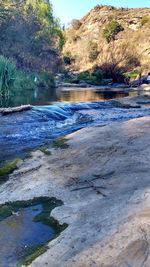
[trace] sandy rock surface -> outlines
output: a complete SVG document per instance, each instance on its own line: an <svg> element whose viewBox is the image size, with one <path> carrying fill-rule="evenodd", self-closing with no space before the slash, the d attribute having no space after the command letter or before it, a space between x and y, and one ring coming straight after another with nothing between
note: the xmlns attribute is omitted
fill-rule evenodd
<svg viewBox="0 0 150 267"><path fill-rule="evenodd" d="M49 243L49 248L47 252L35 260L31 265L33 267L91 267L149 267L150 265L150 196L150 116L101 127L100 126L87 128L67 136L69 148L65 149L51 149L51 155L47 156L39 151L33 152L32 157L23 161L15 172L10 177L9 181L4 184L0 187L0 203L17 200L26 199L30 199L37 196L45 196L56 197L64 201L64 205L53 210L52 215L62 223L69 223L68 228L56 239Z"/></svg>

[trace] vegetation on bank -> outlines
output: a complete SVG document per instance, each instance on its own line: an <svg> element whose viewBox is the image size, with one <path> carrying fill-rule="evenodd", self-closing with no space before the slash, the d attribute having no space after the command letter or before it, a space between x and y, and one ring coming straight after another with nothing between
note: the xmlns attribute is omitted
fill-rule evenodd
<svg viewBox="0 0 150 267"><path fill-rule="evenodd" d="M0 56L0 96L3 97L10 97L15 94L16 94L20 91L33 90L40 88L44 90L49 90L55 86L54 77L51 73L45 72L38 73L36 72L31 72L23 70L18 69L15 63L10 59L8 59L2 56Z"/></svg>
<svg viewBox="0 0 150 267"><path fill-rule="evenodd" d="M65 41L64 34L59 22L59 20L54 17L51 3L47 0L27 0L23 1L13 0L8 0L0 2L0 30L1 34L0 43L0 106L11 106L11 102L10 98L14 96L20 101L19 99L24 97L26 92L30 90L36 94L37 90L50 91L55 87L54 76L56 72L61 70L62 66L61 59L61 51ZM27 96L30 93L26 93Z"/></svg>
<svg viewBox="0 0 150 267"><path fill-rule="evenodd" d="M60 67L61 63L60 56L60 52L64 43L64 35L60 25L59 20L54 17L53 13L53 9L50 1L46 0L26 0L22 1L14 0L7 0L5 1L1 1L0 6L0 29L1 33L0 46L0 54L8 58L13 58L15 61L18 67L24 68L29 70L40 71L57 71Z"/></svg>
<svg viewBox="0 0 150 267"><path fill-rule="evenodd" d="M103 77L102 71L96 66L92 69L92 70L80 72L77 76L77 79L82 80L90 84L95 85L101 84Z"/></svg>
<svg viewBox="0 0 150 267"><path fill-rule="evenodd" d="M125 29L123 27L118 21L115 20L110 21L107 25L106 25L104 30L103 31L103 36L109 44L112 41L114 41L117 34Z"/></svg>
<svg viewBox="0 0 150 267"><path fill-rule="evenodd" d="M123 82L126 76L126 73L134 73L131 78L135 77L141 67L141 57L136 51L134 44L131 45L130 43L126 42L119 43L119 44L112 41L111 45L109 46L101 47L101 50L97 50L97 46L94 47L93 51L91 47L90 54L91 58L90 62L94 63L95 62L97 63L93 65L93 67L86 71L81 71L79 75L76 77L75 81L81 80L80 79L92 84L98 84L102 83L102 79L112 79L114 83L115 82ZM95 59L95 58L98 58L96 62ZM100 61L99 65L97 62L99 62ZM70 61L72 64L71 60Z"/></svg>

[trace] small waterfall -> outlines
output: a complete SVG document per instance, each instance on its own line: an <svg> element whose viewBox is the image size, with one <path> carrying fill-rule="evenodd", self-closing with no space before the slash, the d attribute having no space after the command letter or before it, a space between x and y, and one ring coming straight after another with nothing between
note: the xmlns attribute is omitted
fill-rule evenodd
<svg viewBox="0 0 150 267"><path fill-rule="evenodd" d="M35 106L32 110L20 113L15 113L8 116L4 116L0 115L0 149L1 151L0 156L0 160L7 159L11 157L15 157L19 154L25 151L39 146L51 142L54 138L70 133L74 131L88 126L102 124L106 124L117 121L122 121L134 118L150 115L150 109L146 108L141 108L127 109L115 107L113 101L95 101L93 102L78 102L74 103L60 102L47 106Z"/></svg>

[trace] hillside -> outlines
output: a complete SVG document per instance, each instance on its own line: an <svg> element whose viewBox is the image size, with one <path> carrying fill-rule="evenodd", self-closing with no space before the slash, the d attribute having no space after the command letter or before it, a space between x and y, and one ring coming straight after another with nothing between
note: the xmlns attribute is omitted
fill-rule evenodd
<svg viewBox="0 0 150 267"><path fill-rule="evenodd" d="M145 72L149 71L150 55L150 8L141 8L135 9L121 8L117 8L110 6L106 6L98 5L80 20L74 20L69 28L66 29L66 43L64 49L64 54L65 60L70 58L72 68L76 70L84 70L92 68L93 66L97 64L106 70L110 68L122 68L125 72L139 69ZM104 32L107 26L114 22L114 21L120 24L122 28L115 36L112 41L108 42L104 36Z"/></svg>

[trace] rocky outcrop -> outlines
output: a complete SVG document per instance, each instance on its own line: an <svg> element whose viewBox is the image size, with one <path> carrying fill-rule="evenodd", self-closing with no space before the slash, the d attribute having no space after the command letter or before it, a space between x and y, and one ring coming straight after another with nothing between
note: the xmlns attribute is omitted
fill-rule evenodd
<svg viewBox="0 0 150 267"><path fill-rule="evenodd" d="M78 26L79 27L75 27L73 23L66 31L66 38L67 40L64 49L64 55L70 55L71 58L73 58L73 62L72 67L82 70L90 68L96 64L103 64L107 61L111 54L117 54L121 53L117 50L123 45L127 44L128 48L132 54L138 58L142 65L142 70L148 71L149 67L150 57L150 16L149 18L150 8L139 8L135 9L123 8L117 8L110 6L104 6L98 5L79 21ZM109 22L115 20L117 21L123 26L124 30L119 33L116 37L113 45L107 44L106 40L103 37L103 31L105 27ZM96 56L94 55L93 62L89 55L91 51L91 47L93 42L97 44L96 51ZM123 60L119 63L123 64Z"/></svg>

